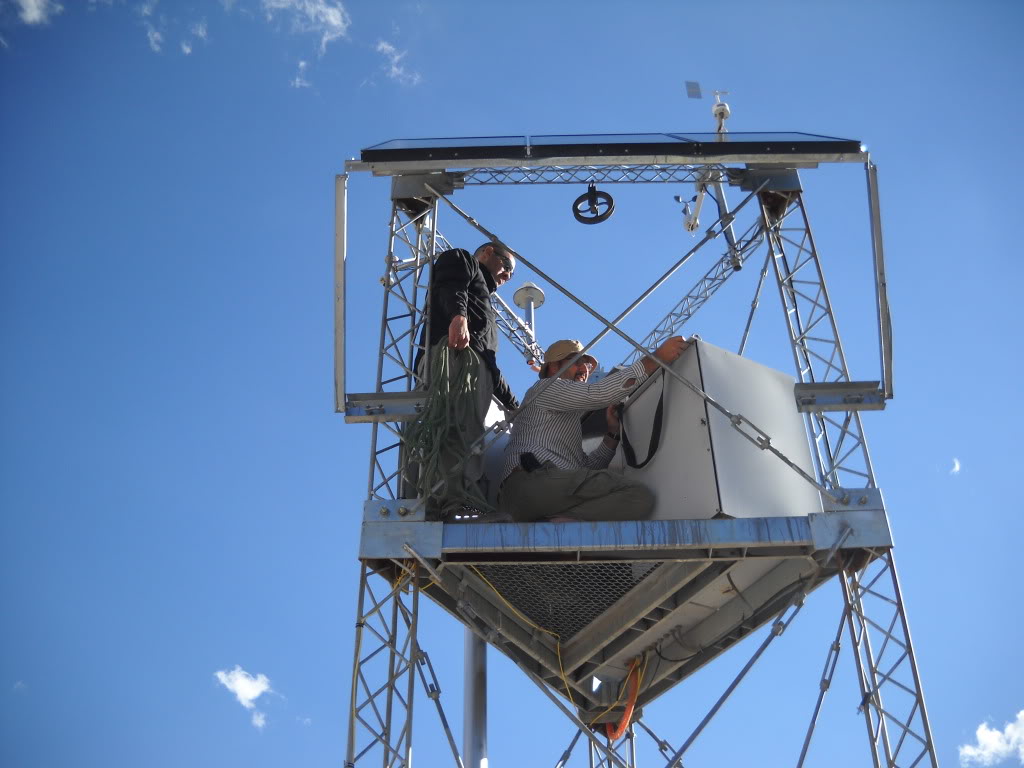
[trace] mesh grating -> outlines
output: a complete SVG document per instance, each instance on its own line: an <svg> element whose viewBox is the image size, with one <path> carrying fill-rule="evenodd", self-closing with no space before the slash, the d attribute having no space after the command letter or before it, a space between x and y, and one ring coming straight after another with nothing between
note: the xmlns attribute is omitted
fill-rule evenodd
<svg viewBox="0 0 1024 768"><path fill-rule="evenodd" d="M630 590L653 573L660 564L639 562L613 563L593 563L480 565L478 569L506 600L537 625L558 634L563 643L580 632Z"/></svg>

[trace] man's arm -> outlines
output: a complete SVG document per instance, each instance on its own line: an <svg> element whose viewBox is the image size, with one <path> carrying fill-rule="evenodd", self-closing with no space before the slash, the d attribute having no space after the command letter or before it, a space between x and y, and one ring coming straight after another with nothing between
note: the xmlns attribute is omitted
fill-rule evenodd
<svg viewBox="0 0 1024 768"><path fill-rule="evenodd" d="M648 374L642 360L638 361L631 366L610 374L593 383L584 383L563 379L552 379L537 396L536 401L540 407L558 411L592 410L619 402L638 384L645 380Z"/></svg>
<svg viewBox="0 0 1024 768"><path fill-rule="evenodd" d="M591 384L556 378L538 396L537 401L541 406L553 410L590 410L620 402L626 394L642 382L660 366L652 357L645 357L628 368L612 373ZM669 365L679 358L689 344L680 335L668 339L653 353L653 357Z"/></svg>
<svg viewBox="0 0 1024 768"><path fill-rule="evenodd" d="M608 430L599 446L590 453L585 456L584 464L587 468L596 469L603 469L607 467L613 458L620 439L621 431L621 425L618 413L619 404L612 404L607 407L605 415Z"/></svg>
<svg viewBox="0 0 1024 768"><path fill-rule="evenodd" d="M449 347L456 349L463 349L469 345L468 316L468 289L472 276L472 257L463 249L454 249L442 253L436 260L433 267L431 299L443 316L449 319L448 338Z"/></svg>
<svg viewBox="0 0 1024 768"><path fill-rule="evenodd" d="M520 404L518 400L512 392L505 378L499 369L495 368L493 393L500 403L504 406L506 410L513 411L517 410Z"/></svg>

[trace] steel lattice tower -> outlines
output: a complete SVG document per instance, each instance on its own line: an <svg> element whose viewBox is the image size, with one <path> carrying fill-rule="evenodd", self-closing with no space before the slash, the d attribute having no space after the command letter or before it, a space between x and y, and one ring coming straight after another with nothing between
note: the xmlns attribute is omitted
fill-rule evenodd
<svg viewBox="0 0 1024 768"><path fill-rule="evenodd" d="M861 421L861 410L881 410L892 395L892 352L876 168L859 142L798 134L679 134L647 134L632 136L503 137L499 140L411 140L370 147L345 170L392 177L392 195L375 391L357 394L345 392L345 269L347 254L347 174L336 177L336 407L350 422L372 423L368 483L359 553L360 573L346 765L408 766L411 759L413 710L419 689L438 716L456 766L464 762L442 706L432 663L418 642L419 604L425 596L440 605L477 637L503 653L565 714L575 732L556 766L588 753L590 766L636 766L636 740L650 738L668 767L682 764L683 755L764 650L792 622L810 591L835 578L842 594L840 623L826 657L820 693L796 765L803 765L845 634L853 651L873 766L938 765L897 571L885 507L877 486ZM794 407L804 415L814 471L802 471L756 423L684 381L749 442L776 459L779 472L795 471L818 489L822 512L802 518L718 519L624 523L460 524L429 521L404 480L406 426L425 406L414 368L433 258L450 247L436 224L443 209L498 240L451 199L473 185L693 183L714 202L717 218L693 248L617 318L603 318L519 252L519 261L594 316L611 332L631 344L630 362L680 330L750 258L764 256L750 318L766 283L775 276L795 368ZM824 163L860 163L866 170L881 372L878 381L855 379L848 368L798 174ZM636 704L651 702L762 625L769 630L748 664L687 738L661 739L641 718L630 721L615 742L595 732L593 724L618 715L617 702L583 684L593 675L613 669L645 642L660 652L699 646L699 653L653 670ZM724 246L720 257L644 339L637 341L624 334L617 324L700 249L716 241ZM544 627L535 619L550 599L536 588L554 579L570 592L576 580L602 579L619 590L608 604L589 604L577 619ZM709 618L661 635L704 590L762 565L761 572ZM531 328L495 295L494 308L505 336L529 361L542 358ZM508 426L502 421L486 437L482 449ZM569 550L578 557L570 566L554 555ZM742 199L731 209L727 197L738 192ZM570 525L555 540L550 529Z"/></svg>

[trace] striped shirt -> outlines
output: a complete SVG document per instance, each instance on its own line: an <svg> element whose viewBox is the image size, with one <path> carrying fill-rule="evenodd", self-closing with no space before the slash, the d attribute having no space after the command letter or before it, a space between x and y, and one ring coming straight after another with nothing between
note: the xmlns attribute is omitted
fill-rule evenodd
<svg viewBox="0 0 1024 768"><path fill-rule="evenodd" d="M603 440L598 448L589 454L583 452L581 417L587 412L621 402L633 389L647 378L642 359L629 367L609 374L592 383L563 379L545 379L536 383L527 391L523 401L526 405L516 417L505 452L505 459L501 477L502 483L520 464L520 454L530 452L541 462L551 462L560 469L607 468L616 450L606 446Z"/></svg>

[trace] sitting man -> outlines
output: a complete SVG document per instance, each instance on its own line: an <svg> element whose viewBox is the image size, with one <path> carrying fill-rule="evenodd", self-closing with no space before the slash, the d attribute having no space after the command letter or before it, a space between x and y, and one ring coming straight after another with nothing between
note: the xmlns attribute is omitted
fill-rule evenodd
<svg viewBox="0 0 1024 768"><path fill-rule="evenodd" d="M648 488L607 469L618 445L620 425L615 406L660 366L649 356L626 368L609 374L594 383L588 383L589 374L598 361L588 355L579 355L584 347L576 340L564 340L553 343L546 353L539 381L526 392L523 408L516 417L506 452L498 508L518 522L585 520L622 520L645 519L651 515L655 499ZM581 418L588 412L604 406L609 430L596 450L586 455L583 450ZM653 355L667 365L678 359L689 343L677 335L665 341Z"/></svg>

